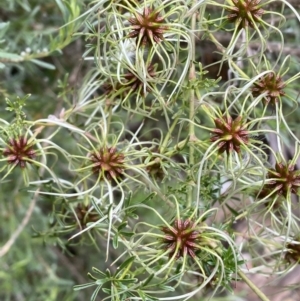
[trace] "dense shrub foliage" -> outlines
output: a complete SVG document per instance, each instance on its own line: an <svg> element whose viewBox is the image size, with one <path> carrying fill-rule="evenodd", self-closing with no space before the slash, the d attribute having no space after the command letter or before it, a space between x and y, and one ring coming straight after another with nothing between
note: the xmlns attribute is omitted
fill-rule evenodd
<svg viewBox="0 0 300 301"><path fill-rule="evenodd" d="M263 275L267 279L279 279L293 270L300 261L299 213L300 169L298 86L300 75L299 54L294 46L299 44L299 15L296 2L285 0L93 0L55 0L45 1L2 0L0 19L0 155L1 189L0 212L0 300L127 300L227 300L247 300L244 292L236 288L243 283L261 300L273 300L263 292L262 283L252 282L251 275Z"/></svg>

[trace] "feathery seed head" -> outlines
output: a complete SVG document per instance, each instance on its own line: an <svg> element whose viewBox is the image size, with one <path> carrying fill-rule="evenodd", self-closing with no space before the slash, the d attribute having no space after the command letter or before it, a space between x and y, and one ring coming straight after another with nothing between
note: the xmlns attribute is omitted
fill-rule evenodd
<svg viewBox="0 0 300 301"><path fill-rule="evenodd" d="M267 94L264 99L266 103L267 104L271 103L271 104L275 105L278 101L280 97L281 96L285 95L284 88L285 88L285 84L280 76L273 73L268 73L268 74L261 78L260 78L258 82L254 83L254 85L252 88L252 93L254 97L256 97L266 92L267 92Z"/></svg>
<svg viewBox="0 0 300 301"><path fill-rule="evenodd" d="M196 224L187 218L186 220L175 220L173 226L169 227L163 227L162 230L165 235L163 239L163 243L165 244L165 248L170 250L169 256L172 257L176 252L175 258L177 259L184 256L188 255L195 258L195 252L198 248L197 242L199 241L200 237L200 232L196 228Z"/></svg>
<svg viewBox="0 0 300 301"><path fill-rule="evenodd" d="M90 222L96 222L99 218L99 217L98 213L94 210L90 211L90 206L84 205L80 203L80 205L79 203L75 209L75 210L77 217L78 220L83 228L87 226L85 225Z"/></svg>
<svg viewBox="0 0 300 301"><path fill-rule="evenodd" d="M284 164L281 162L277 162L274 169L269 170L268 174L268 178L272 180L265 184L264 189L267 189L267 191L277 191L277 193L286 197L288 193L297 194L299 190L300 184L300 174L298 170L295 170L295 165L288 164Z"/></svg>
<svg viewBox="0 0 300 301"><path fill-rule="evenodd" d="M229 12L228 18L229 22L235 23L233 22L239 23L238 28L239 30L243 28L245 28L249 26L254 29L254 23L259 23L261 18L264 13L264 10L259 7L259 2L260 4L261 0L232 0L233 6L230 8L226 8Z"/></svg>
<svg viewBox="0 0 300 301"><path fill-rule="evenodd" d="M223 116L220 118L216 118L214 121L216 127L213 131L213 136L209 139L213 142L220 140L218 146L220 154L226 151L227 155L234 150L238 153L240 152L240 146L243 144L247 144L249 140L249 134L246 127L242 121L242 117L238 116L234 121L231 116Z"/></svg>
<svg viewBox="0 0 300 301"><path fill-rule="evenodd" d="M287 251L285 255L285 260L291 263L297 262L298 264L300 261L300 243L294 243L290 242L292 243L288 243L287 247Z"/></svg>
<svg viewBox="0 0 300 301"><path fill-rule="evenodd" d="M101 174L101 177L105 177L108 180L117 179L115 178L120 178L124 171L124 154L117 152L116 148L112 147L103 147L98 150L98 151L90 153L90 159L93 163L93 165L92 169L95 174Z"/></svg>
<svg viewBox="0 0 300 301"><path fill-rule="evenodd" d="M25 168L26 164L26 162L29 163L28 159L32 159L35 157L36 153L33 147L32 143L28 143L28 140L23 136L21 136L17 138L13 138L9 140L6 147L3 152L3 156L7 157L7 159L8 163L17 165L21 167L21 168Z"/></svg>
<svg viewBox="0 0 300 301"><path fill-rule="evenodd" d="M137 45L140 39L142 45L152 44L153 42L158 43L164 39L163 34L168 28L164 23L164 17L160 16L158 11L153 9L149 7L145 7L142 14L135 12L135 18L130 18L129 21L131 24L133 29L129 34L129 38L136 38Z"/></svg>

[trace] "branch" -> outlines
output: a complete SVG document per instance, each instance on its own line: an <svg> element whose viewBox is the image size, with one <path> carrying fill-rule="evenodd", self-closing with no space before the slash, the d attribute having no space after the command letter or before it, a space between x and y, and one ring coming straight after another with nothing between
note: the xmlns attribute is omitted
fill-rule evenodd
<svg viewBox="0 0 300 301"><path fill-rule="evenodd" d="M238 272L238 274L246 283L253 291L262 301L270 301L268 297L251 281L240 269Z"/></svg>
<svg viewBox="0 0 300 301"><path fill-rule="evenodd" d="M33 198L30 203L30 205L21 223L15 231L11 236L9 240L6 243L0 250L0 258L4 256L10 249L24 229L29 221L36 203L36 201L38 197L40 189L41 188L38 188L35 193Z"/></svg>

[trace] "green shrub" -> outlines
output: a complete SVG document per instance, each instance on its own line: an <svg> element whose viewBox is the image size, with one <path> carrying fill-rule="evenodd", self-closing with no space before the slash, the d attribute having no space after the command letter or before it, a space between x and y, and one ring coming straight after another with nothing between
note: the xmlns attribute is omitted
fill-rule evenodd
<svg viewBox="0 0 300 301"><path fill-rule="evenodd" d="M1 78L0 143L1 201L0 300L195 300L230 300L245 300L243 294L235 291L236 283L245 283L262 301L270 300L251 278L251 274L274 276L278 279L293 270L300 261L298 201L300 183L298 109L299 58L295 47L298 43L300 16L292 1L228 0L165 0L99 0L95 1L75 0L35 1L2 0L0 31L0 66Z"/></svg>

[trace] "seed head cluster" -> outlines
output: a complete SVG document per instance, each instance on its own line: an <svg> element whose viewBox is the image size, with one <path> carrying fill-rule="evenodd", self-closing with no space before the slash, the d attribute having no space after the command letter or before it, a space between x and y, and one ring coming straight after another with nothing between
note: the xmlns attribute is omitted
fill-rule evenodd
<svg viewBox="0 0 300 301"><path fill-rule="evenodd" d="M267 104L271 103L271 104L275 105L279 100L281 96L285 95L284 88L285 88L285 84L280 76L273 74L275 73L270 73L265 76L259 79L259 81L255 83L253 87L252 88L252 93L254 97L256 97L262 95L263 93L267 93L267 94L264 99Z"/></svg>
<svg viewBox="0 0 300 301"><path fill-rule="evenodd" d="M129 21L131 24L133 29L129 34L129 38L136 38L137 45L140 40L142 45L150 44L150 45L154 42L158 43L164 39L163 34L168 28L168 27L164 25L164 17L160 16L158 11L153 9L149 7L145 7L142 14L136 12L134 18L130 18Z"/></svg>
<svg viewBox="0 0 300 301"><path fill-rule="evenodd" d="M152 91L150 87L152 86L150 80L148 84L148 79L154 78L156 74L155 65L150 64L147 68L146 78L147 79L143 80L133 72L129 71L123 75L124 81L124 83L122 83L118 82L114 87L111 83L107 83L102 86L103 91L106 95L110 95L112 93L116 93L116 95L120 95L121 97L125 98L128 93L128 92L137 93L141 95L139 96L145 96L144 86L145 82L147 82L146 91L148 92Z"/></svg>
<svg viewBox="0 0 300 301"><path fill-rule="evenodd" d="M261 18L264 13L264 10L259 7L259 2L260 4L261 0L232 0L233 5L231 8L227 8L227 11L229 11L228 20L233 23L239 23L238 29L246 28L246 27L250 26L251 28L255 28L254 24L259 23Z"/></svg>
<svg viewBox="0 0 300 301"><path fill-rule="evenodd" d="M21 136L17 138L13 138L9 140L6 147L3 152L3 156L7 157L7 159L8 163L13 164L22 168L26 168L26 163L31 163L27 160L30 159L34 159L36 153L31 143L28 143L28 139L23 136Z"/></svg>
<svg viewBox="0 0 300 301"><path fill-rule="evenodd" d="M95 210L90 210L90 206L86 205L84 205L80 203L80 205L79 203L75 209L75 212L78 220L83 228L87 226L85 225L90 222L96 222L99 218L99 216Z"/></svg>
<svg viewBox="0 0 300 301"><path fill-rule="evenodd" d="M289 243L287 246L287 251L285 255L285 260L286 260L291 263L294 262L300 263L300 243Z"/></svg>
<svg viewBox="0 0 300 301"><path fill-rule="evenodd" d="M149 174L158 179L163 179L163 178L165 175L165 173L162 167L162 159L160 156L154 155L151 162L152 164L148 165L146 169ZM157 148L152 152L159 154L160 152L161 151ZM156 163L153 164L153 161L154 162Z"/></svg>
<svg viewBox="0 0 300 301"><path fill-rule="evenodd" d="M219 145L218 143L219 153L226 152L228 154L234 150L238 153L240 152L240 146L243 144L247 144L249 140L249 134L246 127L242 121L242 117L238 116L234 121L231 116L225 116L215 119L214 122L216 127L213 131L213 136L209 139L213 142L220 140Z"/></svg>
<svg viewBox="0 0 300 301"><path fill-rule="evenodd" d="M170 250L169 256L172 257L175 253L175 258L177 259L184 256L188 255L192 257L196 257L195 252L198 248L197 242L199 241L200 237L200 232L196 228L196 224L191 221L192 220L186 219L188 220L175 220L174 225L170 227L163 227L162 230L165 235L163 239L164 244L166 249Z"/></svg>
<svg viewBox="0 0 300 301"><path fill-rule="evenodd" d="M95 174L101 175L101 177L105 177L108 180L116 179L121 177L124 171L124 154L117 152L116 148L112 147L102 147L98 151L90 153L90 159L93 163L92 170Z"/></svg>
<svg viewBox="0 0 300 301"><path fill-rule="evenodd" d="M144 84L145 81L140 79L137 75L131 72L129 72L124 75L125 81L126 79L125 87L130 88L133 92L137 92L142 91L141 94L143 94L143 90ZM147 77L154 78L155 76L155 66L153 65L149 65L147 68ZM149 93L150 89L149 85L147 85L146 89Z"/></svg>
<svg viewBox="0 0 300 301"><path fill-rule="evenodd" d="M277 193L286 197L288 193L298 194L299 189L300 185L300 171L295 170L295 165L281 163L277 162L275 165L275 169L271 169L268 173L268 177L270 180L266 183L264 187L265 191L269 192L273 191L277 191Z"/></svg>

